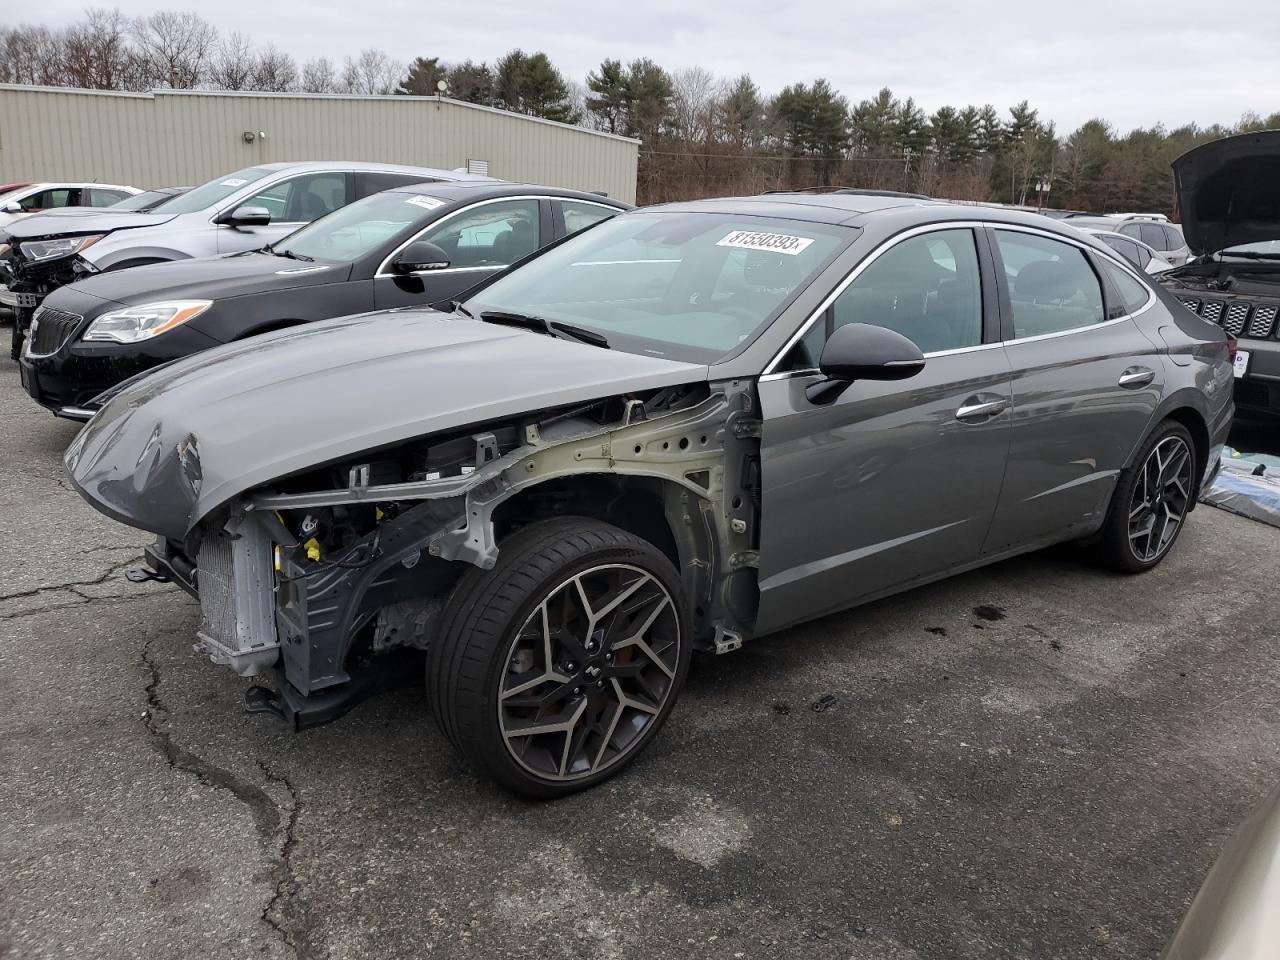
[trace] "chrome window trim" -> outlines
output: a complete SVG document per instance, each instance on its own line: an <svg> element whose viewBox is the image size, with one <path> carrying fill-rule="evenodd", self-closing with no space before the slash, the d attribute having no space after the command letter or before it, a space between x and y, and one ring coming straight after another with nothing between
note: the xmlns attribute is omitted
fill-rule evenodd
<svg viewBox="0 0 1280 960"><path fill-rule="evenodd" d="M1051 333L1011 339L1002 342L1009 344L1036 341L1089 331L1127 320L1142 314L1153 306L1157 298L1149 283L1138 275L1128 262L1101 242L1097 246L1036 228L992 222L988 225L995 231L1004 230L1032 234L1074 246L1094 255L1102 255L1111 265L1116 266L1139 282L1148 295L1146 302L1138 309L1119 317L1111 318L1095 324ZM1099 283L1104 283L1099 276ZM1105 286L1103 291L1105 303Z"/></svg>
<svg viewBox="0 0 1280 960"><path fill-rule="evenodd" d="M860 261L825 298L785 343L764 368L762 379L780 373L774 369L793 347L825 313L839 296L874 262L887 251L901 242L926 233L955 229L977 230L985 226L982 221L964 221L937 222L908 229L889 238ZM799 374L807 371L790 371L789 374ZM975 236L975 255L979 255ZM986 344L979 344L974 347L990 346ZM975 347L956 349L969 350Z"/></svg>
<svg viewBox="0 0 1280 960"><path fill-rule="evenodd" d="M960 348L924 353L925 359L975 352L992 348L1044 340L1083 333L1127 321L1149 310L1158 299L1149 284L1138 275L1122 257L1100 242L1096 245L1039 228L993 221L956 221L935 223L909 229L890 238L876 248L841 281L769 362L759 380L765 382L819 373L817 368L778 372L774 368L827 310L838 296L854 281L868 265L898 243L924 233L956 228L1004 230L1031 234L1076 247L1087 253L1100 254L1112 265L1118 267L1140 283L1147 292L1148 298L1142 307L1130 313L1087 326L1026 337L1015 338Z"/></svg>
<svg viewBox="0 0 1280 960"><path fill-rule="evenodd" d="M536 202L545 199L564 199L539 195L514 195L482 200L461 208L440 219L432 221L389 253L376 270L373 279L392 278L410 275L445 275L455 273L490 271L505 269L511 265L497 265L443 268L439 270L423 271L412 274L401 274L389 271L389 263L409 245L421 238L424 234L456 217L486 205L517 200L532 200ZM541 239L541 218L539 215L539 241L536 249L541 249L543 245Z"/></svg>

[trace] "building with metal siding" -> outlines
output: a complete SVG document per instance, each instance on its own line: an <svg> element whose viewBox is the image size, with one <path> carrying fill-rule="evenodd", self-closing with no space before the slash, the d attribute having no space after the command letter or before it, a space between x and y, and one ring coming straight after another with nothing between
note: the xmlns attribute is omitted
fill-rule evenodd
<svg viewBox="0 0 1280 960"><path fill-rule="evenodd" d="M140 187L198 184L231 171L265 162L297 160L363 160L454 169L487 162L490 177L596 191L631 202L635 200L639 141L444 98L184 91L161 90L138 94L0 84L0 182L23 180L80 180L130 184Z"/></svg>

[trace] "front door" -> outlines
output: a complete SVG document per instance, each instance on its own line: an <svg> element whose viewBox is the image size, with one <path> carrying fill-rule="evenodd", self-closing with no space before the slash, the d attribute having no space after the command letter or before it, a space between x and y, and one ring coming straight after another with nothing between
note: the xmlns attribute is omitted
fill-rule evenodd
<svg viewBox="0 0 1280 960"><path fill-rule="evenodd" d="M861 269L784 358L779 372L762 377L759 387L763 415L762 466L763 490L758 633L763 633L891 591L976 560L996 509L1009 446L1010 369L999 337L993 278L983 236L969 228L950 228L911 235L890 246ZM909 337L927 354L923 372L900 382L854 382L834 403L816 406L805 397L805 386L821 378L815 370L826 338L838 325L853 322L882 325Z"/></svg>
<svg viewBox="0 0 1280 960"><path fill-rule="evenodd" d="M393 267L396 253L391 254L374 279L375 309L381 309L446 302L456 298L466 290L537 250L550 239L549 230L544 231L542 205L538 199L525 197L485 201L463 209L434 224L410 241L426 241L436 244L449 256L449 268L408 275L396 272Z"/></svg>
<svg viewBox="0 0 1280 960"><path fill-rule="evenodd" d="M297 175L277 182L234 204L234 208L245 207L263 207L271 213L271 222L264 226L250 227L217 226L217 253L230 253L259 248L282 239L302 226L345 206L352 200L351 174L340 171L324 171Z"/></svg>

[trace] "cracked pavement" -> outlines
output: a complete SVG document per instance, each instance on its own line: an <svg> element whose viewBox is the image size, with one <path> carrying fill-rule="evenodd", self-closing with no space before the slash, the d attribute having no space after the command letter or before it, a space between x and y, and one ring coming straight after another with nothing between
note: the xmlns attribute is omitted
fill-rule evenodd
<svg viewBox="0 0 1280 960"><path fill-rule="evenodd" d="M464 769L431 724L421 691L406 689L367 703L339 722L298 735L239 707L246 682L191 652L198 607L176 588L122 579L148 538L97 515L61 482L61 453L77 428L48 416L21 393L12 364L0 362L0 842L0 958L206 958L760 958L1153 957L1170 934L1228 833L1280 776L1280 660L1272 585L1280 578L1280 531L1201 506L1171 560L1143 579L1110 577L1066 549L1007 563L759 641L730 656L698 662L669 724L645 756L620 777L589 793L550 805L516 801Z"/></svg>

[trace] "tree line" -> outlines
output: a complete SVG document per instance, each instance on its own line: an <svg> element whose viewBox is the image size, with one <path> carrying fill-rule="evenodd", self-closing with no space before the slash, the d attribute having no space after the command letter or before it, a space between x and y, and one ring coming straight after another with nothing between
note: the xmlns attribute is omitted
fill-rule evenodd
<svg viewBox="0 0 1280 960"><path fill-rule="evenodd" d="M1064 135L1025 100L1003 111L992 105L946 105L931 112L886 88L854 104L824 79L792 84L769 95L747 75L721 79L699 66L670 70L649 59L605 59L579 83L560 72L545 53L513 50L492 63L421 57L406 65L371 47L336 63L322 56L301 63L273 45L257 46L239 32L224 35L197 13L166 11L132 19L113 9L90 8L81 21L61 30L29 25L0 28L0 82L129 91L160 88L379 95L438 95L640 139L638 196L641 203L827 185L910 191L940 197L1097 211L1140 210L1177 214L1169 165L1175 157L1199 143L1235 133L1280 126L1280 112L1264 118L1248 113L1233 125L1138 128L1123 134L1099 117Z"/></svg>

